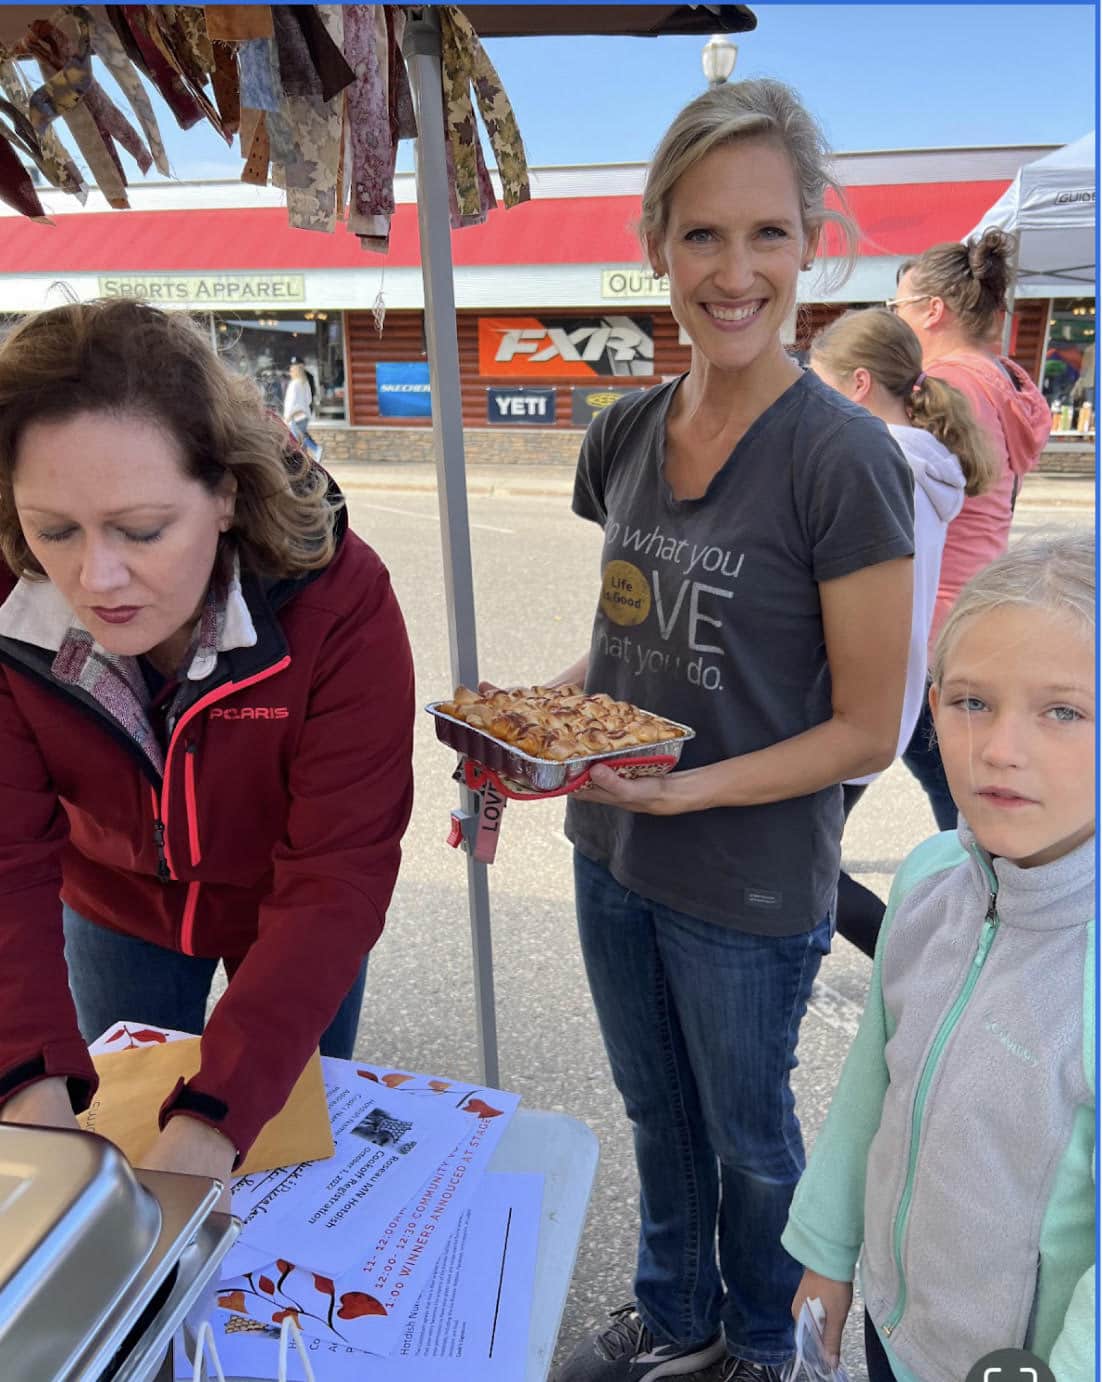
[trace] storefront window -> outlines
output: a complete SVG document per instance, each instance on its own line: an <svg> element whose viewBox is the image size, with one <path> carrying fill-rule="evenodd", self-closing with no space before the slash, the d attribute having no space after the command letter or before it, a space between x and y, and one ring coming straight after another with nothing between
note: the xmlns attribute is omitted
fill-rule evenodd
<svg viewBox="0 0 1103 1382"><path fill-rule="evenodd" d="M214 316L214 332L222 358L256 380L270 409L282 411L284 394L289 380L289 366L293 357L301 358L314 384L314 416L320 420L344 421L346 416L346 390L342 321L341 312L308 310L297 314L274 312L241 312Z"/></svg>
<svg viewBox="0 0 1103 1382"><path fill-rule="evenodd" d="M1094 433L1095 383L1095 342L1096 314L1094 301L1089 299L1057 299L1051 305L1042 388L1054 414L1054 432Z"/></svg>

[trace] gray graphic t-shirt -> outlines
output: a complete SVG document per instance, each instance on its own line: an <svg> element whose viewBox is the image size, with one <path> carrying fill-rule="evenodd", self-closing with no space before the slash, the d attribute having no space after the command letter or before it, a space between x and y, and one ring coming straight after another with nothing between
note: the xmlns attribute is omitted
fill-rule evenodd
<svg viewBox="0 0 1103 1382"><path fill-rule="evenodd" d="M745 754L789 738L831 718L831 693L818 586L874 564L913 553L913 480L908 464L884 424L806 373L751 425L701 499L676 501L663 474L666 416L680 379L621 399L596 417L583 440L573 499L574 512L603 526L602 583L590 650L587 690L600 690L693 727L697 737L685 746L679 767L691 768ZM569 800L566 833L582 854L607 866L619 883L641 895L703 920L758 934L796 934L815 927L832 906L840 861L841 787L784 802L659 817Z"/></svg>

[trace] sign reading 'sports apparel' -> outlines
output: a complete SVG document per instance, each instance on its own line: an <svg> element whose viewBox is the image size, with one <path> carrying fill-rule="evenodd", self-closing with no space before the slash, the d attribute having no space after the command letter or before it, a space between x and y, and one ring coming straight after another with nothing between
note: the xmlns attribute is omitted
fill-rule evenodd
<svg viewBox="0 0 1103 1382"><path fill-rule="evenodd" d="M617 314L572 318L549 318L546 322L537 317L518 314L504 317L479 317L478 326L479 374L487 378L520 377L537 379L652 376L654 372L654 350L652 318Z"/></svg>
<svg viewBox="0 0 1103 1382"><path fill-rule="evenodd" d="M432 413L429 364L423 361L411 362L377 362L375 367L379 416L386 417L430 418Z"/></svg>
<svg viewBox="0 0 1103 1382"><path fill-rule="evenodd" d="M487 389L487 422L496 425L554 425L556 420L556 389L537 387L504 387Z"/></svg>

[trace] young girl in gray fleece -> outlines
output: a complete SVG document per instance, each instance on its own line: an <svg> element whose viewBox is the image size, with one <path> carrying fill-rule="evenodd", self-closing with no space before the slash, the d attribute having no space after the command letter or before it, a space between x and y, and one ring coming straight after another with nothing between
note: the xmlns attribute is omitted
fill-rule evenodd
<svg viewBox="0 0 1103 1382"><path fill-rule="evenodd" d="M818 1296L826 1312L825 1343L837 1357L859 1254L870 1382L964 1382L977 1362L998 1349L1025 1349L1047 1363L1058 1382L1094 1379L1095 1142L1094 957L1095 909L1094 542L1086 535L1018 545L966 584L935 645L930 703L950 787L960 812L958 829L929 839L909 856L895 878L876 952L869 999L823 1130L795 1196L782 1244L806 1269L793 1307Z"/></svg>

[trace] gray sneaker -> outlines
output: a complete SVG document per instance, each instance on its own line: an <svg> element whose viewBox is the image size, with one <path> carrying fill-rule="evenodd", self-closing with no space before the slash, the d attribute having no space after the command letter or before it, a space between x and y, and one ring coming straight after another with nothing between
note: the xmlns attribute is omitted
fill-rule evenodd
<svg viewBox="0 0 1103 1382"><path fill-rule="evenodd" d="M722 1360L725 1352L723 1334L719 1333L709 1342L688 1347L658 1343L641 1319L633 1303L611 1313L612 1324L581 1340L557 1372L555 1382L658 1382L662 1379L691 1376Z"/></svg>
<svg viewBox="0 0 1103 1382"><path fill-rule="evenodd" d="M730 1357L725 1368L721 1370L719 1382L783 1382L788 1375L793 1360L781 1365L762 1364Z"/></svg>

